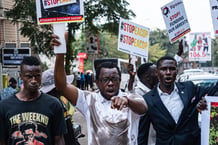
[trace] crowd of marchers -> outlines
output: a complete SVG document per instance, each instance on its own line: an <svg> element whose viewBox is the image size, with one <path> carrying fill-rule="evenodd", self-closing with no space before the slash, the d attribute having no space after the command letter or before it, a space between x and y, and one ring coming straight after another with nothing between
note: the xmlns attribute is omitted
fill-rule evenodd
<svg viewBox="0 0 218 145"><path fill-rule="evenodd" d="M0 145L38 144L41 145L61 145L70 144L66 135L71 132L68 127L65 118L66 111L64 106L60 101L61 96L68 100L86 119L88 136L88 145L200 145L201 133L198 123L198 116L201 111L207 109L207 103L204 97L207 95L212 97L218 90L218 83L214 86L208 87L196 86L192 81L182 82L176 82L177 72L177 64L181 62L181 55L183 51L182 45L179 45L178 53L174 57L166 56L159 58L156 64L148 63L142 63L134 72L133 65L129 63L128 67L129 77L128 90L124 91L120 89L121 77L121 72L116 63L108 61L99 64L95 69L95 83L98 89L95 91L88 89L93 87L93 77L89 73L87 77L82 74L76 74L77 86L72 85L72 78L66 75L65 68L65 54L56 54L55 66L53 70L47 71L43 74L40 60L33 56L25 57L20 66L20 77L23 82L23 87L20 91L11 93L6 99L0 101ZM61 46L58 36L53 34L50 44L52 47L57 46ZM85 79L89 80L89 86L85 90Z"/></svg>

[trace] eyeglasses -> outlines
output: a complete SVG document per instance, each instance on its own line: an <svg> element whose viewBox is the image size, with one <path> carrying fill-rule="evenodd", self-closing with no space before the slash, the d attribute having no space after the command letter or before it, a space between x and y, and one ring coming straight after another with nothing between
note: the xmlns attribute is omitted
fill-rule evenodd
<svg viewBox="0 0 218 145"><path fill-rule="evenodd" d="M114 83L118 83L121 79L119 77L115 77L109 78L110 77L106 77L98 80L105 84L107 84L111 81Z"/></svg>

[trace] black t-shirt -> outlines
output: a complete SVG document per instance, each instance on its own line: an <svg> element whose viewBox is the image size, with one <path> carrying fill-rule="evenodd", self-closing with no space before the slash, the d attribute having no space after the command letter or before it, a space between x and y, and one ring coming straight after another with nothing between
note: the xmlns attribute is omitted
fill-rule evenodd
<svg viewBox="0 0 218 145"><path fill-rule="evenodd" d="M10 145L18 145L25 144L25 142L33 142L38 145L54 145L54 136L58 136L62 135L67 132L66 127L65 120L63 114L63 109L58 99L55 98L46 94L42 93L40 97L33 101L19 101L15 95L7 99L0 101L0 140L5 140Z"/></svg>

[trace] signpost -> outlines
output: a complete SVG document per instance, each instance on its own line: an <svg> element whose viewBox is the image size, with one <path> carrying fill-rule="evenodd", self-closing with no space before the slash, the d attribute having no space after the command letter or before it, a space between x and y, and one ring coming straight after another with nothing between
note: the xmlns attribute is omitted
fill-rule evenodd
<svg viewBox="0 0 218 145"><path fill-rule="evenodd" d="M99 35L98 33L96 34L91 33L87 31L86 34L86 50L88 54L98 54L99 52Z"/></svg>
<svg viewBox="0 0 218 145"><path fill-rule="evenodd" d="M7 66L7 65L9 66L20 65L22 61L25 56L30 56L31 54L31 49L29 48L2 48L2 58L3 66Z"/></svg>

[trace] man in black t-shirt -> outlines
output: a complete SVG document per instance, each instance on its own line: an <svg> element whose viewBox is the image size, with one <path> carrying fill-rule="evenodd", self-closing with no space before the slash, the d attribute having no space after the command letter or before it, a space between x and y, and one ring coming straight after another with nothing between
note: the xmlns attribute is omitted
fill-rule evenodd
<svg viewBox="0 0 218 145"><path fill-rule="evenodd" d="M23 142L34 142L34 144L43 145L65 145L63 134L67 133L65 121L63 114L63 109L60 103L57 98L52 97L39 91L39 88L41 84L41 74L42 76L41 64L39 60L35 57L31 56L29 57L25 57L21 64L20 76L23 81L24 87L21 91L15 94L9 99L2 100L0 103L0 145L10 145L27 144Z"/></svg>

